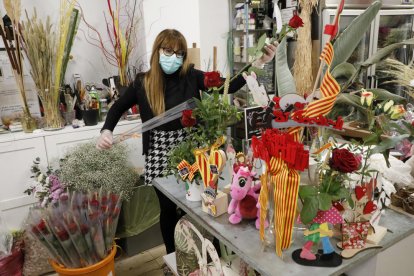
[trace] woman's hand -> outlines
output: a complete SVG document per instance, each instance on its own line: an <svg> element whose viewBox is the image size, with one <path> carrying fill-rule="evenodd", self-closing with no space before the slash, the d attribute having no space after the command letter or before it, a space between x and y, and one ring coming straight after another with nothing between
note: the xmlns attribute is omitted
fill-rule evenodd
<svg viewBox="0 0 414 276"><path fill-rule="evenodd" d="M264 49L265 53L261 56L262 57L251 64L255 67L259 68L263 68L264 64L270 62L274 57L276 53L277 45L278 47L278 42L276 41L271 44L264 46Z"/></svg>
<svg viewBox="0 0 414 276"><path fill-rule="evenodd" d="M103 149L109 149L112 147L113 141L113 136L112 131L106 129L102 131L100 136L95 147L102 150Z"/></svg>

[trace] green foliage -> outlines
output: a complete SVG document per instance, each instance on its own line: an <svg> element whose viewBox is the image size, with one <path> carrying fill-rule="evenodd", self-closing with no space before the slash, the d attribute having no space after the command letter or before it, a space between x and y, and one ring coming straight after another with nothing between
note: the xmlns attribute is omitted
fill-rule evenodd
<svg viewBox="0 0 414 276"><path fill-rule="evenodd" d="M122 144L115 144L110 150L100 150L96 148L94 142L88 142L80 145L70 150L60 162L60 173L59 178L70 190L82 191L95 190L102 187L104 190L118 194L122 194L123 199L129 199L134 187L138 180L138 175L128 161L128 147Z"/></svg>
<svg viewBox="0 0 414 276"><path fill-rule="evenodd" d="M296 88L294 79L292 74L289 69L288 62L287 63L286 36L280 43L276 51L276 71L277 89L278 97L282 97L288 94L296 94Z"/></svg>
<svg viewBox="0 0 414 276"><path fill-rule="evenodd" d="M355 73L357 69L356 70L355 66L347 62L343 62L334 68L331 73L332 75L335 79L343 77L347 79L351 78Z"/></svg>
<svg viewBox="0 0 414 276"><path fill-rule="evenodd" d="M235 123L241 119L242 115L237 109L238 108L228 103L227 99L221 97L217 91L214 91L212 95L204 93L201 101L196 98L196 104L197 106L193 113L196 117L199 123L197 127L192 130L192 135L196 142L201 146L210 146L220 137L226 135L227 127Z"/></svg>
<svg viewBox="0 0 414 276"><path fill-rule="evenodd" d="M402 103L406 102L406 99L403 97L390 92L384 89L376 88L374 89L369 89L369 91L373 93L375 96L375 100L378 101L385 101L392 100L397 103Z"/></svg>
<svg viewBox="0 0 414 276"><path fill-rule="evenodd" d="M382 4L378 1L376 1L360 15L352 21L350 25L341 33L335 41L333 46L335 54L332 61L331 68L336 69L336 66L348 60L368 29L371 27L371 23L376 16L380 9Z"/></svg>

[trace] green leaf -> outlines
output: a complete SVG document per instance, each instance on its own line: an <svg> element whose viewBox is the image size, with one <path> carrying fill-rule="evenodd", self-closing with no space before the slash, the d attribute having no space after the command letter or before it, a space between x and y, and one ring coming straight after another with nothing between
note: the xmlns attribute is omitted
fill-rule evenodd
<svg viewBox="0 0 414 276"><path fill-rule="evenodd" d="M373 147L372 154L378 153L381 153L389 149L391 149L393 148L399 143L403 140L409 137L408 133L403 135L390 137L388 137L386 138L380 142L380 144L374 148Z"/></svg>
<svg viewBox="0 0 414 276"><path fill-rule="evenodd" d="M257 51L256 47L249 47L247 50L249 56L255 56Z"/></svg>
<svg viewBox="0 0 414 276"><path fill-rule="evenodd" d="M286 36L277 48L276 53L276 66L277 92L279 97L282 97L288 94L295 94L297 93L294 79L292 74L289 69L287 61L286 42Z"/></svg>
<svg viewBox="0 0 414 276"><path fill-rule="evenodd" d="M301 185L299 188L299 196L303 199L304 199L311 196L316 196L318 192L317 188L315 186L305 185Z"/></svg>
<svg viewBox="0 0 414 276"><path fill-rule="evenodd" d="M380 139L380 134L376 133L373 133L368 136L363 138L364 144L367 145L374 145L378 144L378 142Z"/></svg>
<svg viewBox="0 0 414 276"><path fill-rule="evenodd" d="M331 68L334 68L338 65L348 60L363 37L370 28L371 26L371 22L373 21L380 9L382 4L378 0L369 7L360 15L353 20L350 24L339 36L335 41L334 46L333 44L335 54L332 61Z"/></svg>
<svg viewBox="0 0 414 276"><path fill-rule="evenodd" d="M377 88L373 89L369 89L369 91L373 93L375 95L375 99L380 101L391 100L398 103L403 102L407 101L406 100L404 97L397 95L386 90L384 89Z"/></svg>
<svg viewBox="0 0 414 276"><path fill-rule="evenodd" d="M257 43L257 49L261 51L263 51L263 47L264 48L267 36L265 32L259 39Z"/></svg>
<svg viewBox="0 0 414 276"><path fill-rule="evenodd" d="M352 199L350 191L346 188L344 187L340 187L342 188L338 191L337 196L341 199L346 199L349 204L351 208L354 208L354 203Z"/></svg>
<svg viewBox="0 0 414 276"><path fill-rule="evenodd" d="M258 76L264 76L266 73L266 71L262 69L257 68L253 66L251 66L248 70L249 73L254 72L256 72L254 73Z"/></svg>
<svg viewBox="0 0 414 276"><path fill-rule="evenodd" d="M318 210L319 201L318 201L317 197L307 197L304 201L303 207L301 211L301 220L303 224L307 224L311 223L314 218L316 217Z"/></svg>
<svg viewBox="0 0 414 276"><path fill-rule="evenodd" d="M361 64L362 67L368 67L379 62L384 59L389 55L395 50L404 45L413 45L414 43L414 38L412 38L401 42L389 45L379 50Z"/></svg>
<svg viewBox="0 0 414 276"><path fill-rule="evenodd" d="M319 196L319 209L323 211L326 211L330 209L332 205L332 199L330 195L326 193L320 193Z"/></svg>
<svg viewBox="0 0 414 276"><path fill-rule="evenodd" d="M351 64L347 62L343 62L337 66L332 70L332 76L336 79L340 77L345 77L343 78L349 79L354 75L357 70L354 65Z"/></svg>
<svg viewBox="0 0 414 276"><path fill-rule="evenodd" d="M367 112L366 108L361 105L359 96L353 94L341 93L337 98L335 102L335 104L342 105L347 105L351 106L355 108L359 111L366 115L368 113Z"/></svg>

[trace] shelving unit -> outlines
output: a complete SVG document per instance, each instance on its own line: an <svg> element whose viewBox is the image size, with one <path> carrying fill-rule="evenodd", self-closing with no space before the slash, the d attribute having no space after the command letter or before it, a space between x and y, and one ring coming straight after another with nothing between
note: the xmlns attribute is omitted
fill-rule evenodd
<svg viewBox="0 0 414 276"><path fill-rule="evenodd" d="M233 75L237 72L252 60L248 55L248 48L256 45L259 38L266 33L268 37L272 37L273 23L271 19L273 11L273 4L271 0L244 1L236 0L229 0L230 14L229 14L231 30L231 42L228 48L229 65L233 70ZM268 94L275 94L275 63L272 62L265 65L264 70L266 72L264 76L258 76L258 82L264 85ZM231 134L233 138L233 144L238 150L242 150L242 144L246 142L245 131L244 120L237 125L232 127ZM256 106L249 95L247 86L246 86L232 96L241 102L240 110L244 112L248 108ZM265 19L266 15L269 20Z"/></svg>

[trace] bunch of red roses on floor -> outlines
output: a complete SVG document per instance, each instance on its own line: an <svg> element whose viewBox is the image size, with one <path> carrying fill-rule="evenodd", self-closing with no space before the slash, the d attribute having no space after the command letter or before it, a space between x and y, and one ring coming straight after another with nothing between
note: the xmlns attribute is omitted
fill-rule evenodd
<svg viewBox="0 0 414 276"><path fill-rule="evenodd" d="M89 266L94 264L105 258L111 250L121 207L121 196L101 190L86 193L74 192L70 194L66 193L61 194L58 201L46 208L31 208L27 223L27 232L36 238L46 247L53 257L55 261L67 268L79 268Z"/></svg>

